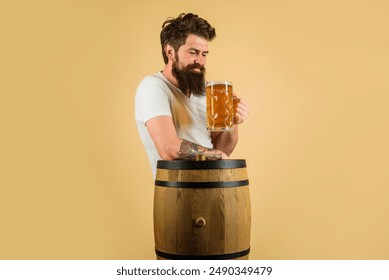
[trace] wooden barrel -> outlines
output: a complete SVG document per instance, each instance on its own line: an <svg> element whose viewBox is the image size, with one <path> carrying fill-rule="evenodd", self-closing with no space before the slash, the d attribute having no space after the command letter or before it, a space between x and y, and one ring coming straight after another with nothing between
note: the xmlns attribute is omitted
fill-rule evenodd
<svg viewBox="0 0 389 280"><path fill-rule="evenodd" d="M250 250L251 216L251 210L249 188L245 160L218 160L216 161L158 161L154 195L154 228L155 248L157 259L196 259L200 260L219 259L248 259Z"/></svg>

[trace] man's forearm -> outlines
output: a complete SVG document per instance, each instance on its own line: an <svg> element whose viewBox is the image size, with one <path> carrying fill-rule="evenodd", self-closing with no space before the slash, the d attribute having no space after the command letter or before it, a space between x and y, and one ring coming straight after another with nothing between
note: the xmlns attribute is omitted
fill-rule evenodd
<svg viewBox="0 0 389 280"><path fill-rule="evenodd" d="M177 159L188 159L195 160L197 155L204 155L206 159L215 160L221 159L224 158L228 158L223 153L217 150L213 149L206 148L202 146L186 140L183 140L180 146L180 147L179 151L177 155Z"/></svg>
<svg viewBox="0 0 389 280"><path fill-rule="evenodd" d="M230 156L234 149L238 141L239 137L238 129L238 125L235 125L233 131L229 132L218 132L213 134L212 138L212 142L214 146L215 149L222 151L229 156Z"/></svg>

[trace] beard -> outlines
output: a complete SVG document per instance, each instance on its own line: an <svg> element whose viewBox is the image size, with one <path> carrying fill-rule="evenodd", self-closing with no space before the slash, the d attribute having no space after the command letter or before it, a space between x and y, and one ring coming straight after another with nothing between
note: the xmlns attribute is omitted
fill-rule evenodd
<svg viewBox="0 0 389 280"><path fill-rule="evenodd" d="M205 93L205 68L197 63L190 64L182 69L179 68L178 63L178 59L172 64L172 73L174 77L175 77L182 92L185 93L189 92L195 96L203 96ZM195 72L194 69L199 69L201 72Z"/></svg>

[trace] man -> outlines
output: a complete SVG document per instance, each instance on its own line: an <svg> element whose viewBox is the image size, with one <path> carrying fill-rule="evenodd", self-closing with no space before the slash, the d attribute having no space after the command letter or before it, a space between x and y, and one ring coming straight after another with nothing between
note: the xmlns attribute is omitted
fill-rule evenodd
<svg viewBox="0 0 389 280"><path fill-rule="evenodd" d="M208 53L208 42L213 40L216 36L215 29L205 20L193 14L180 14L177 18L170 18L164 22L160 36L163 56L165 64L163 71L147 77L141 81L136 92L135 103L135 116L139 133L151 164L154 177L156 173L156 164L158 160L195 159L198 154L204 155L208 159L228 159L238 140L238 127L248 116L248 104L243 100L239 98L235 109L236 113L234 117L234 130L230 132L209 132L206 127L205 80L205 66Z"/></svg>

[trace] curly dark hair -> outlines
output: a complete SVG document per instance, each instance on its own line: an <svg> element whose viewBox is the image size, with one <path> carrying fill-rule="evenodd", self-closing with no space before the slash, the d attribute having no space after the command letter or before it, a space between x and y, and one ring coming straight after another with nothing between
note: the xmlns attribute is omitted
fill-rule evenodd
<svg viewBox="0 0 389 280"><path fill-rule="evenodd" d="M164 22L162 26L162 30L160 34L160 38L162 49L163 58L166 65L168 62L168 58L165 52L165 46L168 44L172 46L176 52L185 43L187 38L189 34L197 35L209 41L213 40L216 36L215 28L212 27L206 20L199 17L198 15L190 13L186 14L182 13L176 18L169 18Z"/></svg>

